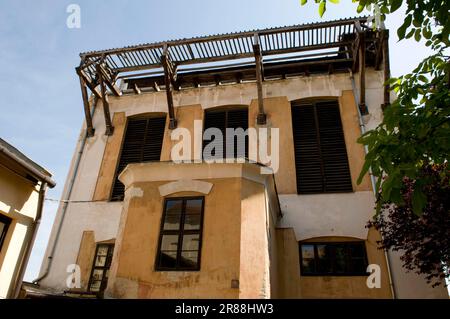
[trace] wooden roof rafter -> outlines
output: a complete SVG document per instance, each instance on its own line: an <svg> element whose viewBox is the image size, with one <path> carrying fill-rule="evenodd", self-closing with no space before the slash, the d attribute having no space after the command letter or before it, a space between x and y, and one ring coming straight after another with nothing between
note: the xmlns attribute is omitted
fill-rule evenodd
<svg viewBox="0 0 450 319"><path fill-rule="evenodd" d="M258 124L265 123L264 109L262 103L262 82L264 78L263 57L279 55L287 55L299 52L323 50L333 48L341 52L348 52L346 59L351 59L355 70L358 62L357 56L363 46L361 42L364 32L367 28L368 17L357 17L348 19L250 31L208 36L138 45L106 50L86 52L80 54L81 60L80 66L76 68L83 90L86 86L96 97L103 100L102 87L103 82L114 96L121 96L122 92L115 82L120 74L137 74L145 70L161 70L164 74L164 85L167 92L168 110L171 121L171 128L176 127L176 120L173 114L172 88L179 91L180 87L177 77L177 70L184 66L241 59L254 59L256 70L259 105ZM163 83L154 82L153 88L157 91ZM133 89L138 95L141 91L139 87L134 84ZM216 83L221 83L220 77L216 75ZM103 90L104 94L108 94L108 90ZM380 51L378 43L375 47Z"/></svg>

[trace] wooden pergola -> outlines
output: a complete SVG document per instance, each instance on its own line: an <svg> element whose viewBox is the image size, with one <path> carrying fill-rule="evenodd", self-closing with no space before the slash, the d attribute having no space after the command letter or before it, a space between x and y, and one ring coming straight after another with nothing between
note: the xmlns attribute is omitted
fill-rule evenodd
<svg viewBox="0 0 450 319"><path fill-rule="evenodd" d="M369 27L367 16L333 21L242 32L208 36L139 45L113 49L80 53L81 63L76 69L80 81L87 127L88 136L94 135L87 88L98 98L102 100L107 135L111 135L113 131L108 102L108 95L120 96L124 94L117 84L119 79L126 79L128 85L136 94L140 94L143 82L157 91L165 89L171 130L177 126L174 110L172 95L173 90L180 90L187 87L198 87L207 74L218 86L224 81L235 80L238 84L246 77L256 81L258 101L258 112L257 123L263 125L266 121L266 116L264 111L262 83L269 76L278 76L285 78L286 74L299 73L309 75L310 71L319 66L331 73L340 68L360 73L360 85L361 91L359 105L362 113L368 112L365 103L365 67L368 63L367 58L369 53L369 63L378 70L384 55L388 69L387 30L376 31ZM240 64L224 64L232 60L246 60ZM334 49L334 53L330 54L329 49ZM192 68L193 64L201 67Z"/></svg>

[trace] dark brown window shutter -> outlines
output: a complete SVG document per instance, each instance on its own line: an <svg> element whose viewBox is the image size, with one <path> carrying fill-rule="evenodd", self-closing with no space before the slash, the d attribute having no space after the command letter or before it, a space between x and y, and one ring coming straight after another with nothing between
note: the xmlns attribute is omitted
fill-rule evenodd
<svg viewBox="0 0 450 319"><path fill-rule="evenodd" d="M243 109L221 110L214 110L205 112L204 126L204 130L211 128L216 128L220 129L223 135L223 153L221 157L225 158L226 154L227 139L226 136L226 128L234 128L232 129L242 128L244 131L248 129L248 109ZM238 152L237 143L237 138L235 137L233 142L234 152L235 158ZM248 157L248 136L246 136L245 141L245 157ZM207 140L203 142L204 146L205 146L212 142Z"/></svg>
<svg viewBox="0 0 450 319"><path fill-rule="evenodd" d="M166 118L164 117L154 117L156 118L134 119L129 119L128 122L120 157L116 172L116 176L112 190L111 201L118 201L123 200L124 194L124 186L117 178L120 173L128 164L150 161L159 161L160 157L164 133Z"/></svg>
<svg viewBox="0 0 450 319"><path fill-rule="evenodd" d="M305 103L306 102L296 102L292 103L292 117L296 167L297 187L297 192L300 194L344 192L352 192L352 185L345 143L339 110L339 106L337 100Z"/></svg>

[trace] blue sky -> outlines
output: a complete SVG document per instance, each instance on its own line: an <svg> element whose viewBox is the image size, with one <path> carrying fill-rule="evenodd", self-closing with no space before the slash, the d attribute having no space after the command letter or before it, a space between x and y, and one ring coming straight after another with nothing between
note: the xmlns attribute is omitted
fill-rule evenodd
<svg viewBox="0 0 450 319"><path fill-rule="evenodd" d="M58 186L48 192L48 197L59 200L84 115L79 84L73 68L79 64L79 52L196 36L312 22L320 20L316 6L312 2L305 7L300 7L300 0L228 0L224 1L204 0L139 1L109 0L82 1L46 0L0 0L0 88L0 136L53 173ZM398 75L411 71L415 65L429 53L425 47L412 41L397 42L396 30L404 18L402 9L387 19L387 25L391 30L390 46L392 75ZM25 277L29 281L37 277L57 207L57 203L46 201L43 219ZM349 0L342 0L340 5L329 4L323 20L332 20L356 15L355 5ZM66 25L67 14L66 9L71 2L81 7L81 29L69 29Z"/></svg>

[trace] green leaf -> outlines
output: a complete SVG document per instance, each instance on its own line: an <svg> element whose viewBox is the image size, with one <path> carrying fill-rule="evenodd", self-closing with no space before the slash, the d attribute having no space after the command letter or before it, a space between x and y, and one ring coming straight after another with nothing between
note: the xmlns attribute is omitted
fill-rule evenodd
<svg viewBox="0 0 450 319"><path fill-rule="evenodd" d="M320 2L319 7L319 14L321 18L326 10L326 3L327 2L324 1Z"/></svg>
<svg viewBox="0 0 450 319"><path fill-rule="evenodd" d="M405 37L407 39L411 38L414 34L415 33L415 29L411 29Z"/></svg>
<svg viewBox="0 0 450 319"><path fill-rule="evenodd" d="M364 10L365 6L360 4L359 4L357 8L357 13L360 13Z"/></svg>
<svg viewBox="0 0 450 319"><path fill-rule="evenodd" d="M341 1L339 0L330 0L328 1L334 4L337 4Z"/></svg>
<svg viewBox="0 0 450 319"><path fill-rule="evenodd" d="M370 165L370 160L369 162L366 155L366 159L359 175L358 180L357 178L357 183L358 185L361 184L362 180L370 168L371 164Z"/></svg>
<svg viewBox="0 0 450 319"><path fill-rule="evenodd" d="M404 23L398 28L397 33L399 40L402 40L405 36L406 31L409 26L410 26L412 19L412 15L408 15L405 19Z"/></svg>
<svg viewBox="0 0 450 319"><path fill-rule="evenodd" d="M390 11L391 13L397 10L402 4L403 0L392 0L391 5Z"/></svg>
<svg viewBox="0 0 450 319"><path fill-rule="evenodd" d="M428 79L423 75L419 75L418 77L418 81L419 80L425 83L428 83Z"/></svg>
<svg viewBox="0 0 450 319"><path fill-rule="evenodd" d="M420 29L416 29L415 34L414 36L416 41L419 42L421 38L421 31Z"/></svg>
<svg viewBox="0 0 450 319"><path fill-rule="evenodd" d="M307 2L307 0L300 0L300 3L302 6L306 4Z"/></svg>
<svg viewBox="0 0 450 319"><path fill-rule="evenodd" d="M413 211L417 216L421 215L426 204L426 197L418 185L416 185L412 197L412 205Z"/></svg>

